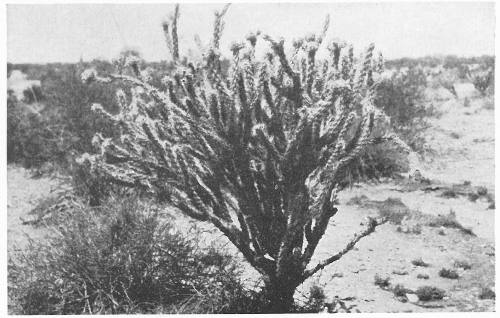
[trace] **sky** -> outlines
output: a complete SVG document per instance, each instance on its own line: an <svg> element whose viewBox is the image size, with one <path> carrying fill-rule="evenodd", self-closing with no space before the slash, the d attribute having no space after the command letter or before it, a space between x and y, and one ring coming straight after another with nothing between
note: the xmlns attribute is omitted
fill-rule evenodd
<svg viewBox="0 0 500 318"><path fill-rule="evenodd" d="M229 53L228 48L233 41L243 40L247 32L259 30L273 36L283 36L287 42L311 32L318 33L321 29L326 14L330 14L331 25L327 38L339 38L353 44L356 49L363 49L373 41L386 58L415 57L452 54L462 56L494 55L495 8L493 2L424 2L372 3L240 3L231 5L225 19L225 28L221 43L223 53ZM75 62L81 58L86 61L96 58L112 59L124 48L138 49L148 62L170 59L161 28L161 23L173 9L173 4L55 4L37 5L11 4L7 6L7 62L20 63ZM181 52L197 49L193 39L196 33L206 43L210 37L214 11L222 8L223 4L212 3L208 4L180 4L181 13L179 27Z"/></svg>

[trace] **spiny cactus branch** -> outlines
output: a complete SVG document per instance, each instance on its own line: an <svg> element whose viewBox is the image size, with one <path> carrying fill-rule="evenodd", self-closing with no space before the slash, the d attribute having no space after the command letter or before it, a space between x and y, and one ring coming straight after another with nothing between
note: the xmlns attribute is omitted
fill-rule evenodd
<svg viewBox="0 0 500 318"><path fill-rule="evenodd" d="M330 264L340 259L344 255L354 248L357 243L364 237L369 235L375 231L376 227L387 222L386 218L378 220L371 217L368 221L368 225L365 230L355 235L353 239L340 251L334 255L320 262L314 267L304 272L304 279L306 279L313 275Z"/></svg>

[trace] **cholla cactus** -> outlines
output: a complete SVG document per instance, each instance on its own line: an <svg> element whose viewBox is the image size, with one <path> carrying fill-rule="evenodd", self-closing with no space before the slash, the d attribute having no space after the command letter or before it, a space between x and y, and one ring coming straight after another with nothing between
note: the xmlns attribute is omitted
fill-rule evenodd
<svg viewBox="0 0 500 318"><path fill-rule="evenodd" d="M492 70L490 69L489 69L485 71L479 71L472 73L467 71L467 75L469 79L476 89L480 92L482 96L485 96L487 90L493 82L493 78L494 74Z"/></svg>
<svg viewBox="0 0 500 318"><path fill-rule="evenodd" d="M98 104L92 108L122 130L121 140L113 140L97 135L94 141L100 150L99 154L85 157L84 161L116 183L146 190L194 219L211 222L238 248L249 263L263 275L272 311L288 311L292 305L295 288L305 280L352 249L361 238L373 232L384 220L370 218L367 229L354 237L344 249L314 266L308 266L320 239L326 231L329 221L337 212L337 196L346 166L370 145L385 142L395 142L406 149L404 144L395 136L375 128L387 118L372 104L372 89L376 82L376 68L381 64L372 58L374 46L370 45L359 61L355 61L352 47L339 42L329 43L329 59L317 60L316 53L324 41L328 23L319 35L310 35L296 41L290 58L285 52L284 42L259 33L249 35L246 41L232 45L233 58L228 75L222 71L219 45L226 8L216 15L213 37L201 63L182 65L178 61L177 25L178 7L171 24L164 24L168 46L176 63L176 72L162 81L168 89L163 91L146 83L138 69L135 77L120 75L99 76L92 72L85 72L85 82L93 79L103 83L122 81L132 86L130 101L121 91L118 95L122 111L116 115L109 114ZM263 41L269 45L269 51L261 61L255 57L256 41Z"/></svg>

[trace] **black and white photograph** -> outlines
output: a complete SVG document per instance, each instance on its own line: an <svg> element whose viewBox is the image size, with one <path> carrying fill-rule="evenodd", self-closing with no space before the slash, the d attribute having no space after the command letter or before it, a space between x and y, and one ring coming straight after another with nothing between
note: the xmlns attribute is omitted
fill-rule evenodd
<svg viewBox="0 0 500 318"><path fill-rule="evenodd" d="M2 2L4 16L2 95L6 100L2 120L2 262L3 311L9 315L324 314L348 314L413 313L416 318L425 313L495 313L495 297L495 210L495 59L496 3L492 1L238 2L20 2Z"/></svg>

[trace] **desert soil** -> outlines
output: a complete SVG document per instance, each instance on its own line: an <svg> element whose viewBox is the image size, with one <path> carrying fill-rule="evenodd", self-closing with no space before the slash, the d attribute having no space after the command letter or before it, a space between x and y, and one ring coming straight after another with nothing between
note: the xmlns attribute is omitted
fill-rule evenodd
<svg viewBox="0 0 500 318"><path fill-rule="evenodd" d="M495 256L494 239L494 209L487 209L489 203L479 200L473 203L465 197L449 198L439 197L436 193L419 191L405 192L398 191L398 185L392 182L374 184L360 184L341 193L339 212L332 220L328 230L319 246L311 265L343 248L353 235L362 229L364 219L369 216L377 216L378 210L347 204L350 199L364 195L371 200L384 200L388 198L398 198L411 209L430 215L446 215L451 209L455 212L457 219L463 226L472 230L475 236L468 235L456 229L447 228L443 230L422 224L420 234L399 232L397 225L388 223L377 228L376 232L361 240L352 251L336 262L315 275L298 288L295 298L300 301L306 299L310 286L315 285L323 287L329 300L340 299L353 311L368 312L483 311L494 311L494 300L480 299L479 294L484 287L494 289ZM469 85L458 86L459 100L444 95L435 105L443 114L431 122L432 126L427 133L430 146L437 152L432 160L413 160L412 169L419 169L425 177L451 183L462 183L469 180L471 184L485 187L494 194L494 111L483 107L486 99L478 97ZM8 251L26 248L28 234L32 239L43 239L47 230L22 224L21 218L27 218L30 211L40 199L48 196L61 184L61 180L45 177L33 180L25 169L9 165L8 170ZM391 287L400 284L413 291L422 286L434 286L445 290L446 294L442 301L420 302L409 296L410 302L401 302L391 291L382 289L374 284L374 276L390 277ZM455 269L453 265L455 261L466 261L473 267L468 270L459 270L459 279L442 278L437 274L441 268ZM250 284L255 284L256 271L249 269L244 272ZM430 267L419 267L411 264L412 260L422 258ZM221 235L214 232L211 238L222 244L227 243ZM471 98L471 105L465 108L463 104L463 96ZM417 274L427 274L430 279L418 279ZM185 224L186 220L179 219L179 224Z"/></svg>

